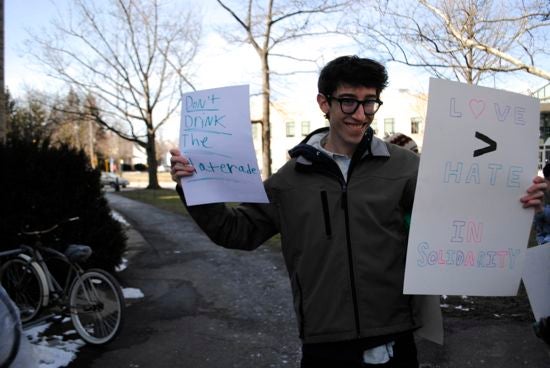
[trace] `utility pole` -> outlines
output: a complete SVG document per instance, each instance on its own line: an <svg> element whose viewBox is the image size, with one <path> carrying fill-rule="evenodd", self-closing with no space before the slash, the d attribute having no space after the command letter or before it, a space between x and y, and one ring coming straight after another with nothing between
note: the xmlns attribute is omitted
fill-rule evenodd
<svg viewBox="0 0 550 368"><path fill-rule="evenodd" d="M6 109L5 93L4 64L4 23L4 0L0 0L0 143L6 143L7 128Z"/></svg>

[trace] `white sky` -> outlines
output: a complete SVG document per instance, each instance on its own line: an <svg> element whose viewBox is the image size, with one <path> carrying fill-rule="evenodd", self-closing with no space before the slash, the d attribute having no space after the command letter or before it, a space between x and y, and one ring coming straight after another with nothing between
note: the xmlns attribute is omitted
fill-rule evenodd
<svg viewBox="0 0 550 368"><path fill-rule="evenodd" d="M234 20L213 0L185 0L185 2L202 8L205 16L201 49L195 62L198 67L196 76L192 81L197 89L203 89L242 84L250 84L252 92L257 91L261 83L258 57L249 45L238 47L226 43L210 25L234 24ZM49 25L49 21L56 15L55 4L62 8L69 0L5 0L5 75L6 85L15 97L21 96L25 90L32 89L48 92L59 92L60 87L38 70L31 67L29 58L24 55L24 42L29 36L27 30L38 32ZM272 88L278 98L303 103L305 108L315 108L316 82L317 77L316 73L272 79ZM400 89L405 88L427 91L429 76L420 69L415 69L392 63L387 65L390 78L390 89ZM340 40L326 37L302 46L291 48L292 53L309 56L317 50L323 57L321 64L339 55L357 53L353 48L345 48ZM521 92L538 89L545 84L544 80L522 73L507 76L506 90ZM166 130L169 137L179 124L179 118L175 115ZM274 71L287 71L283 69L273 67ZM376 59L378 55L372 54L367 56ZM497 88L503 88L502 84L497 81ZM296 70L290 65L289 70ZM100 2L109 0L95 0ZM273 66L277 64L272 60Z"/></svg>

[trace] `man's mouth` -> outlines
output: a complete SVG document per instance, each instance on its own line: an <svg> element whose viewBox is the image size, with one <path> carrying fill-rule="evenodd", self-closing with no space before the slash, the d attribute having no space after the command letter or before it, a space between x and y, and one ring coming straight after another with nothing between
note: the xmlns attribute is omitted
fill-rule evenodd
<svg viewBox="0 0 550 368"><path fill-rule="evenodd" d="M344 122L345 125L350 127L357 128L362 128L367 126L367 123L365 122L360 123L350 122Z"/></svg>

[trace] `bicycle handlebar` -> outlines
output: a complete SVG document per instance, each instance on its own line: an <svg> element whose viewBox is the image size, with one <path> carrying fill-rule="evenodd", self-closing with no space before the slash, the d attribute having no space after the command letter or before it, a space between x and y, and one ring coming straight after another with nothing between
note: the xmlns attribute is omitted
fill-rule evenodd
<svg viewBox="0 0 550 368"><path fill-rule="evenodd" d="M62 221L56 224L49 228L43 230L25 231L22 230L20 234L26 235L29 236L34 236L43 235L48 233L54 230L60 226L65 223L76 221L80 219L78 216L75 216Z"/></svg>

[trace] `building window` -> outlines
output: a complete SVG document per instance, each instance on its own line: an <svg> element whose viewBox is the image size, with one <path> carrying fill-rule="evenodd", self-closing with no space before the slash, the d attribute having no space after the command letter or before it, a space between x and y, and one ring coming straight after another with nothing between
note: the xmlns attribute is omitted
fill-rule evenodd
<svg viewBox="0 0 550 368"><path fill-rule="evenodd" d="M385 118L384 121L384 134L387 136L393 134L394 134L394 118Z"/></svg>
<svg viewBox="0 0 550 368"><path fill-rule="evenodd" d="M303 136L307 136L310 132L310 122L308 121L302 121L301 124L301 135Z"/></svg>
<svg viewBox="0 0 550 368"><path fill-rule="evenodd" d="M540 137L543 144L550 136L550 112L541 112L540 115Z"/></svg>
<svg viewBox="0 0 550 368"><path fill-rule="evenodd" d="M292 121L286 123L286 136L289 137L294 137L295 135L295 123Z"/></svg>
<svg viewBox="0 0 550 368"><path fill-rule="evenodd" d="M419 134L420 132L420 127L422 120L422 119L418 117L414 117L412 118L411 119L411 134Z"/></svg>

